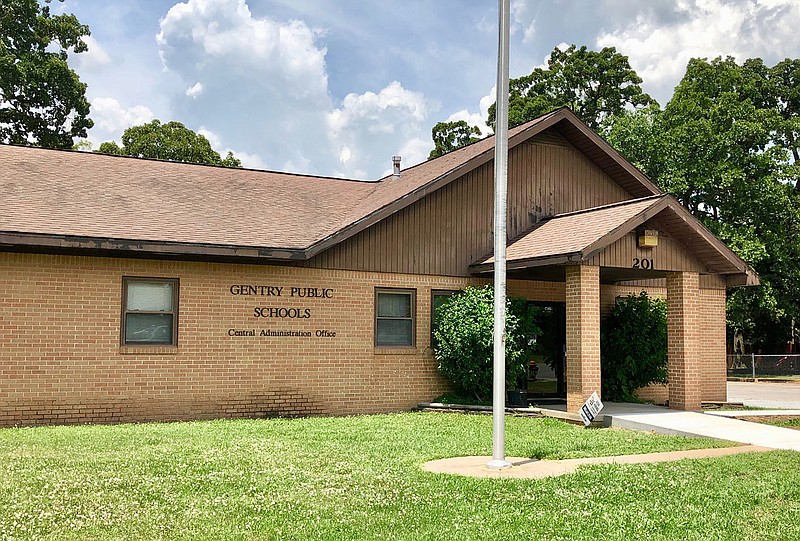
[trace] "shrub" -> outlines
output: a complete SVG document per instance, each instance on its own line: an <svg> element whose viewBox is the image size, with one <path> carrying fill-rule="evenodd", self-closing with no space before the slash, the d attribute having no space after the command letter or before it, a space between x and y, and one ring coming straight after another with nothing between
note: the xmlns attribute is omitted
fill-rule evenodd
<svg viewBox="0 0 800 541"><path fill-rule="evenodd" d="M450 296L436 312L433 335L434 341L434 350L440 372L452 383L456 392L465 396L472 396L481 401L491 397L493 370L493 287L486 286L482 288L468 287L462 292ZM516 388L516 382L525 377L526 365L531 353L531 340L539 331L534 322L535 308L522 299L509 298L507 302L506 331L506 377L507 387Z"/></svg>
<svg viewBox="0 0 800 541"><path fill-rule="evenodd" d="M651 298L643 291L638 295L630 295L624 298L618 298L616 304L601 324L601 346L602 392L604 399L619 401L637 401L633 391L652 383L667 383L667 348L666 303L663 299Z"/></svg>

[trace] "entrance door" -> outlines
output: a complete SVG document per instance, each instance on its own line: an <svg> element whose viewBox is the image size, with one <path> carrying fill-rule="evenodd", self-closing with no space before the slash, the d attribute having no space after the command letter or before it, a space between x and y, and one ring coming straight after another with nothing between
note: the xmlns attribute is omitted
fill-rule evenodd
<svg viewBox="0 0 800 541"><path fill-rule="evenodd" d="M566 307L564 303L530 301L536 308L536 324L541 330L534 346L534 353L530 361L528 375L528 398L566 398L565 363L566 335Z"/></svg>

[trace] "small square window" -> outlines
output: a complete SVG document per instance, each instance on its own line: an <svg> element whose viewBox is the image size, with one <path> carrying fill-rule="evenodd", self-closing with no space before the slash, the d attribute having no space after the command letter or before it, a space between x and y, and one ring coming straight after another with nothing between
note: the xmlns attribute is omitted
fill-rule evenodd
<svg viewBox="0 0 800 541"><path fill-rule="evenodd" d="M375 306L375 345L393 347L413 347L415 335L415 290L399 289L376 289Z"/></svg>
<svg viewBox="0 0 800 541"><path fill-rule="evenodd" d="M136 278L124 277L123 282L123 296L121 338L122 345L177 345L178 279Z"/></svg>

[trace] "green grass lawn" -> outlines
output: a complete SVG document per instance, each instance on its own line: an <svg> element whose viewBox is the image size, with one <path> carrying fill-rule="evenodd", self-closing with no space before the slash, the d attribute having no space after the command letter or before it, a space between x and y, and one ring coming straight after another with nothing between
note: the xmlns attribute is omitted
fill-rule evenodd
<svg viewBox="0 0 800 541"><path fill-rule="evenodd" d="M800 430L800 417L794 417L796 418L769 420L770 419L761 420L760 422L771 425Z"/></svg>
<svg viewBox="0 0 800 541"><path fill-rule="evenodd" d="M591 466L572 475L542 480L501 480L465 478L424 472L420 467L426 460L460 455L491 454L491 416L420 413L356 417L14 429L0 430L0 539L390 539L394 540L673 539L800 539L800 454L778 452L659 464ZM507 455L549 458L582 457L719 446L719 441L658 436L612 429L586 430L550 419L507 418Z"/></svg>

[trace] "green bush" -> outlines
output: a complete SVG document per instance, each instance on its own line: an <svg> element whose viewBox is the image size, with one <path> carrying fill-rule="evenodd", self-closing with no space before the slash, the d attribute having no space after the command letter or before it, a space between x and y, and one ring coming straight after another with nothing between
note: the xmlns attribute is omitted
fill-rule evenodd
<svg viewBox="0 0 800 541"><path fill-rule="evenodd" d="M601 346L602 392L603 400L626 401L638 401L633 393L637 389L653 383L667 383L667 346L666 303L663 299L651 298L643 291L638 295L630 295L624 298L618 298L616 304L601 323Z"/></svg>
<svg viewBox="0 0 800 541"><path fill-rule="evenodd" d="M452 295L436 311L433 335L434 341L434 350L440 372L452 383L456 392L464 396L474 397L481 401L489 399L492 394L493 362L493 287L487 286L481 288L468 287L462 292ZM524 300L508 298L507 303L506 332L506 380L508 388L516 388L518 381L525 377L527 362L530 357L532 338L540 332L534 321L536 309Z"/></svg>

